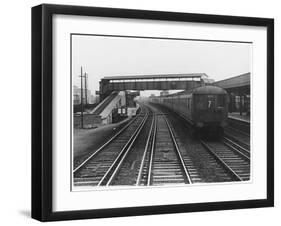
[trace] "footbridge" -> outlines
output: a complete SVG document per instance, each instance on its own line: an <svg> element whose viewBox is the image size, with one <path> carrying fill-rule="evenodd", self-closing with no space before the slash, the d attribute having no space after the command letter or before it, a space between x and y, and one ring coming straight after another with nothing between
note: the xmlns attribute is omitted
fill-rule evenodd
<svg viewBox="0 0 281 226"><path fill-rule="evenodd" d="M195 88L204 84L204 79L207 79L208 76L204 73L193 73L191 74L169 74L147 75L141 75L119 76L110 76L102 78L100 82L100 97L102 101L104 99L114 91L137 90L137 91L150 90L187 90Z"/></svg>

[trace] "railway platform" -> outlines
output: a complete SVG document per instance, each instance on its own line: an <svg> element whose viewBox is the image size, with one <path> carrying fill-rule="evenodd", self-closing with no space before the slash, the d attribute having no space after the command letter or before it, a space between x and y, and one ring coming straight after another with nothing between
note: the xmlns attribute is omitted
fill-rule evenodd
<svg viewBox="0 0 281 226"><path fill-rule="evenodd" d="M91 111L91 114L95 115L96 117L100 118L101 124L108 124L112 123L112 113L113 109L117 107L124 106L126 102L125 98L125 92L123 91L119 91L121 92L113 92L99 104L96 108Z"/></svg>
<svg viewBox="0 0 281 226"><path fill-rule="evenodd" d="M244 122L250 123L250 115L248 115L245 113L244 112L241 116L239 112L233 112L228 114L228 118L238 120Z"/></svg>
<svg viewBox="0 0 281 226"><path fill-rule="evenodd" d="M251 113L250 112L250 104L251 100L250 93L251 75L250 73L247 73L226 79L213 83L213 85L219 86L227 91L229 95L229 112L238 112L242 115ZM239 117L239 116L236 118L243 120L247 120L247 117Z"/></svg>

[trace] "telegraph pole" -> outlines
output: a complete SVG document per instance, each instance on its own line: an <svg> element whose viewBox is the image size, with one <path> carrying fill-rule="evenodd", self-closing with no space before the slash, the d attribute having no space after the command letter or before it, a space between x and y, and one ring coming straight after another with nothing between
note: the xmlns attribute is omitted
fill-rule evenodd
<svg viewBox="0 0 281 226"><path fill-rule="evenodd" d="M83 105L83 76L82 65L81 68L81 76L80 74L81 80L81 127L83 130L83 110L84 112Z"/></svg>
<svg viewBox="0 0 281 226"><path fill-rule="evenodd" d="M86 73L84 74L85 78L85 103L86 107L88 103L87 94L87 84L88 74Z"/></svg>

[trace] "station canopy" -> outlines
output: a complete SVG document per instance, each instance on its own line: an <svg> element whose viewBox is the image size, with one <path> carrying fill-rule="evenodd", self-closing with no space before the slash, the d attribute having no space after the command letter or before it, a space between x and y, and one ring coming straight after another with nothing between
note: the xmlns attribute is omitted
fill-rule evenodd
<svg viewBox="0 0 281 226"><path fill-rule="evenodd" d="M242 87L250 87L251 77L250 78L250 73L246 73L237 76L222 80L218 81L214 83L213 84L223 88L226 89L230 89Z"/></svg>
<svg viewBox="0 0 281 226"><path fill-rule="evenodd" d="M107 76L101 79L106 80L134 80L153 79L173 79L190 78L188 79L197 78L204 78L209 77L204 73L192 73L188 74L162 74L144 75L136 75L118 76Z"/></svg>

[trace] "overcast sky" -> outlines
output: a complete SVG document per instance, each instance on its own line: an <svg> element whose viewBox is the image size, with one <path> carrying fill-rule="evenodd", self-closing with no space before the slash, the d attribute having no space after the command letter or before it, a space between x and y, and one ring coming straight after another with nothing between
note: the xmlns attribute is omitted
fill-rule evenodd
<svg viewBox="0 0 281 226"><path fill-rule="evenodd" d="M251 44L245 43L214 42L208 41L170 40L135 38L113 37L83 36L74 35L72 38L72 49L73 81L74 85L80 86L80 82L79 78L81 65L84 71L88 73L88 87L93 93L99 89L99 82L101 78L105 76L126 75L133 75L171 73L206 73L209 77L217 81L244 73L251 72Z"/></svg>

